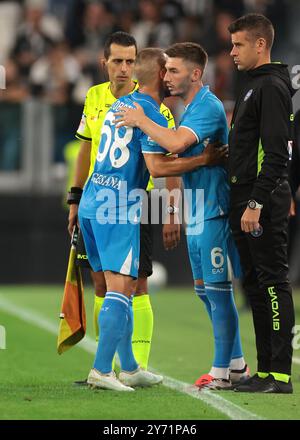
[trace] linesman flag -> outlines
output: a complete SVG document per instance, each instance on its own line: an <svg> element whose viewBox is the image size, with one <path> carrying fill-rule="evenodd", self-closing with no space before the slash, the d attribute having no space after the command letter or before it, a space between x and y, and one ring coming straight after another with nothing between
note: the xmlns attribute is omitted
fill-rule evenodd
<svg viewBox="0 0 300 440"><path fill-rule="evenodd" d="M59 354L63 353L81 340L85 336L86 330L86 318L83 287L81 272L80 267L76 266L76 247L78 235L78 227L75 225L71 241L71 247L65 284L60 316L60 321L57 344L57 350Z"/></svg>

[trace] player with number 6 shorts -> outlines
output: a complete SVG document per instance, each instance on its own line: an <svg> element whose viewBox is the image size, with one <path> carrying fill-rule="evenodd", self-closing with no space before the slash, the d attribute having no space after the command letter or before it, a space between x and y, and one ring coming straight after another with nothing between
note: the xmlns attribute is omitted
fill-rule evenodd
<svg viewBox="0 0 300 440"><path fill-rule="evenodd" d="M238 316L234 301L231 277L240 275L238 255L231 236L228 222L229 200L229 189L227 172L224 166L206 166L183 174L186 204L188 208L188 217L186 230L189 254L192 268L196 294L204 303L212 323L215 346L215 354L212 367L208 374L203 375L194 383L198 388L221 389L230 389L233 383L248 378L249 374L243 355L240 338ZM220 100L202 82L202 77L207 61L207 54L200 45L188 42L175 44L166 50L167 56L165 82L172 96L180 96L183 100L185 109L176 131L159 127L146 117L141 108L125 109L120 116L119 126L137 126L155 141L172 153L179 153L180 158L188 158L205 153L208 143L219 141L223 144L228 144L228 129L224 108Z"/></svg>

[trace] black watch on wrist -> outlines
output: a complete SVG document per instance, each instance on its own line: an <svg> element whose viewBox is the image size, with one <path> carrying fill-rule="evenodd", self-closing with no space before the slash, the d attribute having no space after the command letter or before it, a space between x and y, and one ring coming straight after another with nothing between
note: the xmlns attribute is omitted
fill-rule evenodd
<svg viewBox="0 0 300 440"><path fill-rule="evenodd" d="M67 204L70 205L74 204L79 205L81 197L83 191L82 188L78 187L72 187L70 191L68 192L67 197Z"/></svg>
<svg viewBox="0 0 300 440"><path fill-rule="evenodd" d="M256 200L252 199L248 200L247 206L251 209L254 210L258 209L262 209L263 207L263 205L258 203Z"/></svg>
<svg viewBox="0 0 300 440"><path fill-rule="evenodd" d="M166 210L167 214L173 215L177 213L179 213L179 208L173 205L168 205L170 206L167 206Z"/></svg>

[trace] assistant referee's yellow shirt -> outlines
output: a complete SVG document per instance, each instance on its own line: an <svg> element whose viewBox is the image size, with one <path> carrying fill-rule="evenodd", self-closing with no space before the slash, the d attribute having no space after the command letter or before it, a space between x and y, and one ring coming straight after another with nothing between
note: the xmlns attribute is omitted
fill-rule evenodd
<svg viewBox="0 0 300 440"><path fill-rule="evenodd" d="M88 91L85 101L84 108L80 124L76 134L76 137L81 140L92 142L91 149L89 176L93 171L97 155L100 142L101 132L102 126L107 112L112 105L117 100L111 92L110 82L107 82L91 87ZM163 104L161 104L160 111L168 121L168 128L174 128L175 124L173 116L169 109ZM151 176L147 187L147 191L151 190L154 186ZM138 85L136 82L136 85L132 92L138 89Z"/></svg>

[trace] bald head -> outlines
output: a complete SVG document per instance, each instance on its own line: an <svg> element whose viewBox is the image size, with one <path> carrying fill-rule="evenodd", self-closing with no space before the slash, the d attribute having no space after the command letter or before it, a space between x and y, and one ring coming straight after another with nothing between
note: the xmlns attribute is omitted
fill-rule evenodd
<svg viewBox="0 0 300 440"><path fill-rule="evenodd" d="M135 69L135 75L138 82L140 86L146 86L156 80L158 74L165 66L166 60L166 56L163 50L158 48L146 48L139 52L136 60Z"/></svg>

